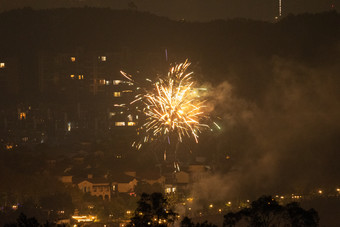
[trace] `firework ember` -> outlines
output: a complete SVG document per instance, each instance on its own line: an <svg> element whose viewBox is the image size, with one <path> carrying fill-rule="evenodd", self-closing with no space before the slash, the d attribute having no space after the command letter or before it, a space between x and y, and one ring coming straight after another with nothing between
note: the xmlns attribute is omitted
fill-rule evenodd
<svg viewBox="0 0 340 227"><path fill-rule="evenodd" d="M173 66L164 78L159 78L157 81L152 83L152 87L150 90L146 90L144 94L137 95L135 100L131 103L140 103L144 106L141 108L146 116L145 122L140 128L143 138L141 143L134 143L138 149L140 148L142 143L150 142L154 140L164 138L169 144L172 139L182 143L184 138L193 138L198 144L198 134L204 129L210 127L206 124L202 123L207 117L204 112L204 100L201 99L197 93L198 89L195 86L195 82L193 78L193 72L186 72L190 64L187 60L186 62ZM131 76L123 72L121 72L125 77L131 81L133 80Z"/></svg>

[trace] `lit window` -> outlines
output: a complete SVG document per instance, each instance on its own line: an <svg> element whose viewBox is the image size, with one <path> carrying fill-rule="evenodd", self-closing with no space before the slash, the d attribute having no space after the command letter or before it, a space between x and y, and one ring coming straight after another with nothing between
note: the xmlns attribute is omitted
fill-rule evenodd
<svg viewBox="0 0 340 227"><path fill-rule="evenodd" d="M165 191L167 193L171 193L171 188L166 188Z"/></svg>
<svg viewBox="0 0 340 227"><path fill-rule="evenodd" d="M106 60L106 56L99 56L98 59L103 62L107 61Z"/></svg>
<svg viewBox="0 0 340 227"><path fill-rule="evenodd" d="M125 122L115 122L115 126L125 126Z"/></svg>
<svg viewBox="0 0 340 227"><path fill-rule="evenodd" d="M22 120L26 119L26 113L25 112L21 112L19 115L20 120Z"/></svg>
<svg viewBox="0 0 340 227"><path fill-rule="evenodd" d="M69 131L70 133L71 129L71 122L68 122L67 127L67 131Z"/></svg>
<svg viewBox="0 0 340 227"><path fill-rule="evenodd" d="M113 80L113 85L118 85L123 82L120 80Z"/></svg>
<svg viewBox="0 0 340 227"><path fill-rule="evenodd" d="M106 85L109 85L110 81L106 81Z"/></svg>
<svg viewBox="0 0 340 227"><path fill-rule="evenodd" d="M74 57L70 57L71 62L75 62L76 60L76 58Z"/></svg>
<svg viewBox="0 0 340 227"><path fill-rule="evenodd" d="M133 121L133 118L131 114L128 115L128 120L131 121Z"/></svg>
<svg viewBox="0 0 340 227"><path fill-rule="evenodd" d="M134 92L131 90L125 90L122 92L127 93Z"/></svg>
<svg viewBox="0 0 340 227"><path fill-rule="evenodd" d="M71 76L70 74L70 78L74 78L76 76L72 74Z"/></svg>
<svg viewBox="0 0 340 227"><path fill-rule="evenodd" d="M128 122L128 126L135 126L137 124L134 122Z"/></svg>
<svg viewBox="0 0 340 227"><path fill-rule="evenodd" d="M121 97L121 92L114 92L114 97Z"/></svg>
<svg viewBox="0 0 340 227"><path fill-rule="evenodd" d="M84 78L84 76L82 75L78 75L78 79L81 80L85 79Z"/></svg>
<svg viewBox="0 0 340 227"><path fill-rule="evenodd" d="M1 62L0 64L0 68L5 68L5 63Z"/></svg>
<svg viewBox="0 0 340 227"><path fill-rule="evenodd" d="M106 82L105 79L100 79L99 82L99 84L104 85L105 85Z"/></svg>

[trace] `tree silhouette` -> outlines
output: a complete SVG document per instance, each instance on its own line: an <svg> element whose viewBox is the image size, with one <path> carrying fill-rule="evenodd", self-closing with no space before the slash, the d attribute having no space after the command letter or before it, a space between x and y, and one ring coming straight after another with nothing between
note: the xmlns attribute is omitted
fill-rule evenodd
<svg viewBox="0 0 340 227"><path fill-rule="evenodd" d="M185 216L181 222L181 225L179 226L184 227L217 227L216 225L209 223L207 222L209 221L205 221L202 223L198 223L194 224L191 220L190 218L186 217Z"/></svg>
<svg viewBox="0 0 340 227"><path fill-rule="evenodd" d="M286 210L288 214L288 219L292 226L296 227L311 226L317 226L317 225L319 221L318 213L313 209L307 210L307 211L300 207L298 203L294 202L286 205Z"/></svg>
<svg viewBox="0 0 340 227"><path fill-rule="evenodd" d="M155 193L149 194L143 193L138 203L138 207L136 208L134 216L131 219L129 226L134 226L138 227L147 226L166 226L170 223L174 222L176 218L176 214L171 209L167 209L167 201L161 193Z"/></svg>
<svg viewBox="0 0 340 227"><path fill-rule="evenodd" d="M227 227L240 226L244 226L247 222L247 226L260 227L287 226L301 227L304 226L316 227L319 223L319 218L317 212L313 209L305 210L296 202L287 204L286 206L282 206L277 203L271 196L262 196L257 200L251 203L250 208L245 208L239 211L234 213L230 212L224 216L224 221L223 226Z"/></svg>
<svg viewBox="0 0 340 227"><path fill-rule="evenodd" d="M31 218L27 218L27 216L25 214L21 213L18 218L17 221L17 223L9 224L5 225L5 227L39 227L40 225L37 220L33 217Z"/></svg>

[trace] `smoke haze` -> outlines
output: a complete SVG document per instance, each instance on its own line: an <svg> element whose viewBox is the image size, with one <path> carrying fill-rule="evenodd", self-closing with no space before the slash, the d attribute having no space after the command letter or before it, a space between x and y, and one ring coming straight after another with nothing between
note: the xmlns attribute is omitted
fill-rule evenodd
<svg viewBox="0 0 340 227"><path fill-rule="evenodd" d="M339 79L336 74L339 70L338 65L330 68L319 68L291 62L291 61L274 57L270 63L271 75L267 75L265 81L258 81L266 86L256 97L243 98L238 95L237 87L225 81L212 90L210 110L216 112L222 117L223 131L218 137L216 147L220 156L230 155L230 159L223 162L222 167L213 174L196 183L192 193L195 197L204 198L208 201L226 201L246 196L254 198L264 194L269 194L289 192L294 193L308 193L319 188L335 188L334 182L340 177L337 168L339 158L340 112Z"/></svg>

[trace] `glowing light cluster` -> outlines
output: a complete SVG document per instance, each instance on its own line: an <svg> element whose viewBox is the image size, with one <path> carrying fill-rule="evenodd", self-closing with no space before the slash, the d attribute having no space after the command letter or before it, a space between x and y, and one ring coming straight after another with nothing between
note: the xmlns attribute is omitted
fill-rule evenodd
<svg viewBox="0 0 340 227"><path fill-rule="evenodd" d="M140 101L144 107L141 108L146 116L145 122L140 128L144 137L142 142L133 144L139 149L143 143L149 142L155 139L166 138L169 144L171 140L182 142L184 137L193 138L198 144L198 134L205 128L210 128L207 124L202 123L205 118L207 117L204 111L204 102L198 94L193 77L193 72L186 72L190 64L187 60L186 62L173 66L169 71L166 77L159 78L156 82L152 82L152 87L151 89L137 95L131 103L132 104ZM128 80L133 81L132 77L123 72L121 72Z"/></svg>

